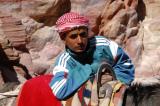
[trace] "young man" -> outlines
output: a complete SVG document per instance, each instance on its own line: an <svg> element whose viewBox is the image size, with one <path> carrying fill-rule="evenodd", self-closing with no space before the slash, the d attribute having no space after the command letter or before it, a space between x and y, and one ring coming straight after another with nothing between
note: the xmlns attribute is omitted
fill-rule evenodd
<svg viewBox="0 0 160 106"><path fill-rule="evenodd" d="M31 105L37 106L41 105L42 106L57 106L61 105L61 101L65 100L72 97L78 92L80 92L77 97L78 99L81 95L82 99L84 96L80 94L85 93L89 97L91 96L91 92L88 90L81 90L79 89L88 86L82 86L89 81L91 86L94 81L95 76L102 62L106 62L112 66L117 79L121 82L128 85L131 83L134 78L134 67L128 55L124 52L122 48L118 46L115 42L109 40L102 36L96 36L89 38L88 34L89 26L88 28L89 23L88 19L84 16L80 15L76 13L71 12L65 14L58 19L56 23L56 27L62 40L63 40L65 44L65 48L64 52L59 55L56 60L54 69L53 70L53 76L46 76L48 75L38 77L30 80L25 83L18 98L18 106L33 106ZM71 106L71 104L74 106L79 106L75 103L76 105L67 102L67 106ZM77 103L81 105L85 104L83 100ZM94 87L89 87L92 88Z"/></svg>
<svg viewBox="0 0 160 106"><path fill-rule="evenodd" d="M113 68L115 74L117 79L123 83L129 85L132 81L134 78L134 67L132 63L131 64L131 60L121 47L120 47L114 42L105 38L106 37L100 36L95 36L91 38L89 38L88 33L88 28L89 22L87 18L83 16L76 13L70 12L72 13L67 13L60 17L57 22L56 26L61 38L64 42L66 47L64 52L58 56L55 65L53 72L54 77L52 79L50 83L50 86L54 95L59 99L62 100L68 97L84 84L86 81L90 79L90 77L95 75L101 63L104 61L108 62Z"/></svg>

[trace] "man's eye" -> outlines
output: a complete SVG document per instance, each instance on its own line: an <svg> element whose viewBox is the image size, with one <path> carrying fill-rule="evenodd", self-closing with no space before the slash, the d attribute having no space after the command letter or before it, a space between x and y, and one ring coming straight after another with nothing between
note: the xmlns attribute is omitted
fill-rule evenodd
<svg viewBox="0 0 160 106"><path fill-rule="evenodd" d="M70 38L74 39L77 38L77 34L71 34Z"/></svg>
<svg viewBox="0 0 160 106"><path fill-rule="evenodd" d="M87 37L87 32L81 32L79 35L82 37Z"/></svg>

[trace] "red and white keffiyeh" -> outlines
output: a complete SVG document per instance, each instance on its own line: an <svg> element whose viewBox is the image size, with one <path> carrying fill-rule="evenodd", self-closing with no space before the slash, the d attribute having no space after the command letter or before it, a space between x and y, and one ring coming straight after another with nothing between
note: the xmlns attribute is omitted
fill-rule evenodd
<svg viewBox="0 0 160 106"><path fill-rule="evenodd" d="M72 12L68 12L70 13L67 13L62 16L58 19L56 23L56 27L59 33L62 33L70 30L76 27L78 27L83 26L88 27L89 23L89 20L84 16L77 13Z"/></svg>

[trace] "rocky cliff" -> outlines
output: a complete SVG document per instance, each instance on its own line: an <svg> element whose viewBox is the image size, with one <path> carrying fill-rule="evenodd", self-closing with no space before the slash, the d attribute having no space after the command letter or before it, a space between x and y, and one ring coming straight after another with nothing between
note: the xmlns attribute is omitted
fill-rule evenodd
<svg viewBox="0 0 160 106"><path fill-rule="evenodd" d="M26 80L32 77L36 77L38 75L49 73L51 72L55 57L65 48L59 37L54 27L56 21L58 17L67 12L71 11L78 12L87 16L90 20L90 36L101 35L113 40L123 47L132 59L136 69L135 75L136 79L133 83L159 83L160 75L160 32L160 19L160 1L158 0L102 0L0 0L0 57L2 61L0 63L0 85L2 86L7 82L18 81L22 83ZM8 96L0 95L0 101L2 101L0 105L5 106L10 106L14 105L15 97L13 93L9 99L3 99ZM10 64L10 68L5 64Z"/></svg>

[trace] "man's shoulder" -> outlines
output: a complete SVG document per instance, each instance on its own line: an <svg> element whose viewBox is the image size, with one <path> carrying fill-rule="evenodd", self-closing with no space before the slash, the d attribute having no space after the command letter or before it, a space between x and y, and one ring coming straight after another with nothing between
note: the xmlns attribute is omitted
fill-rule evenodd
<svg viewBox="0 0 160 106"><path fill-rule="evenodd" d="M94 36L89 39L91 40L89 40L91 45L104 46L109 45L110 44L110 40L103 36Z"/></svg>
<svg viewBox="0 0 160 106"><path fill-rule="evenodd" d="M67 67L67 63L70 62L71 62L71 57L68 52L65 51L61 53L57 56L54 66L66 67L65 68Z"/></svg>
<svg viewBox="0 0 160 106"><path fill-rule="evenodd" d="M64 51L60 53L57 57L57 61L62 60L60 61L65 60L67 59L67 60L71 57L68 52Z"/></svg>
<svg viewBox="0 0 160 106"><path fill-rule="evenodd" d="M104 36L100 35L98 35L90 37L90 39L95 39L99 38L104 39L108 39Z"/></svg>

